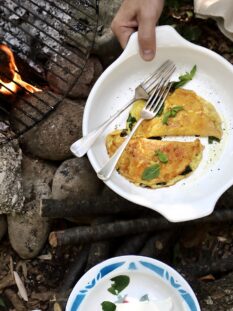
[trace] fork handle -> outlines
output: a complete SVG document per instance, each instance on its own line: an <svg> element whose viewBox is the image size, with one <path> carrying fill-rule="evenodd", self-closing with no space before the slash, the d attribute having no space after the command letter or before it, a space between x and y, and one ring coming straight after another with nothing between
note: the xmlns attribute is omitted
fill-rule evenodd
<svg viewBox="0 0 233 311"><path fill-rule="evenodd" d="M137 129L139 127L143 120L143 118L140 118L137 122L133 128L131 132L127 137L126 139L116 151L113 155L103 167L97 174L98 177L102 180L106 180L110 178L122 154L129 142L132 137Z"/></svg>
<svg viewBox="0 0 233 311"><path fill-rule="evenodd" d="M123 107L123 108L119 110L111 117L98 127L85 136L73 143L70 148L71 151L75 156L80 157L84 156L94 143L97 139L102 133L108 125L112 123L119 115L129 107L132 105L135 100L135 98L131 100Z"/></svg>

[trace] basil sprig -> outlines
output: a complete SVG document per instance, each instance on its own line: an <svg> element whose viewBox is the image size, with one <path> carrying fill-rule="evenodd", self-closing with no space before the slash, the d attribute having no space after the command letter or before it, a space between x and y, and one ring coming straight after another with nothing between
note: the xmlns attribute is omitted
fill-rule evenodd
<svg viewBox="0 0 233 311"><path fill-rule="evenodd" d="M122 291L129 285L130 279L128 276L124 275L120 275L111 279L112 283L111 287L107 290L114 295L117 295Z"/></svg>
<svg viewBox="0 0 233 311"><path fill-rule="evenodd" d="M194 65L190 72L187 72L183 75L179 76L179 81L175 82L172 83L172 89L174 90L183 86L188 82L192 80L196 72L197 68L197 67L198 66Z"/></svg>
<svg viewBox="0 0 233 311"><path fill-rule="evenodd" d="M218 142L219 144L220 140L220 139L216 137L212 136L209 136L208 138L208 142L209 144L213 144L213 142Z"/></svg>
<svg viewBox="0 0 233 311"><path fill-rule="evenodd" d="M167 155L159 150L157 152L156 150L156 155L157 155L160 161L160 162L165 163L169 162L168 161L168 159Z"/></svg>
<svg viewBox="0 0 233 311"><path fill-rule="evenodd" d="M101 303L102 309L104 311L115 311L116 309L116 305L113 303L109 301L105 301Z"/></svg>
<svg viewBox="0 0 233 311"><path fill-rule="evenodd" d="M131 114L130 112L127 120L127 121L130 131L131 131L134 125L137 121L137 119L131 115Z"/></svg>
<svg viewBox="0 0 233 311"><path fill-rule="evenodd" d="M147 180L148 181L153 179L159 176L160 174L160 165L156 163L157 164L154 164L148 167L144 170L142 174L142 178L143 180Z"/></svg>
<svg viewBox="0 0 233 311"><path fill-rule="evenodd" d="M183 110L183 107L181 106L176 106L174 107L173 107L169 110L165 112L163 116L162 123L167 125L168 123L168 119L171 117L175 117L179 111Z"/></svg>

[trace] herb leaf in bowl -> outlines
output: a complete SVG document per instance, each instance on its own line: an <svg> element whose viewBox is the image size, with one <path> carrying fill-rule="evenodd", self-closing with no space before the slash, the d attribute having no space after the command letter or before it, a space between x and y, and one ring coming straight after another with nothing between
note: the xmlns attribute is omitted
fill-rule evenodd
<svg viewBox="0 0 233 311"><path fill-rule="evenodd" d="M121 292L129 285L130 279L128 276L124 275L120 275L111 279L112 283L111 287L107 290L114 295L118 295Z"/></svg>
<svg viewBox="0 0 233 311"><path fill-rule="evenodd" d="M101 303L102 309L104 311L115 311L116 309L116 305L113 303L109 301L105 301Z"/></svg>

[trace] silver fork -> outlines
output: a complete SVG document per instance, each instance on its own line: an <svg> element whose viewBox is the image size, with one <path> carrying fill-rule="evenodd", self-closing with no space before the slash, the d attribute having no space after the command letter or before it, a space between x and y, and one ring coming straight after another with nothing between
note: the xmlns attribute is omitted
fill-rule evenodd
<svg viewBox="0 0 233 311"><path fill-rule="evenodd" d="M96 140L110 123L111 123L136 100L143 99L147 100L154 90L159 80L161 73L167 72L171 67L173 63L169 60L165 62L147 78L143 82L137 86L135 90L135 94L132 100L125 105L122 109L118 111L111 117L106 121L87 135L81 138L72 144L70 148L71 151L75 156L80 157L84 156L88 150L89 150Z"/></svg>
<svg viewBox="0 0 233 311"><path fill-rule="evenodd" d="M151 119L156 116L163 104L167 96L172 85L170 82L170 78L175 70L175 65L172 65L169 71L161 75L159 83L158 83L140 114L140 118L134 126L131 132L126 139L113 155L103 167L96 175L102 180L106 180L110 178L122 154L135 132L142 122L143 120L147 120Z"/></svg>

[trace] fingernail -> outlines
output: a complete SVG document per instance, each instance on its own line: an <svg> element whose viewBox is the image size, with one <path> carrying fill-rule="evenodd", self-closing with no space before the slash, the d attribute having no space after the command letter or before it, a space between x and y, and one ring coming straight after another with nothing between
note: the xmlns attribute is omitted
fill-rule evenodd
<svg viewBox="0 0 233 311"><path fill-rule="evenodd" d="M154 58L154 54L155 54L153 50L147 49L149 50L143 50L143 56L144 60L149 61L153 59Z"/></svg>

